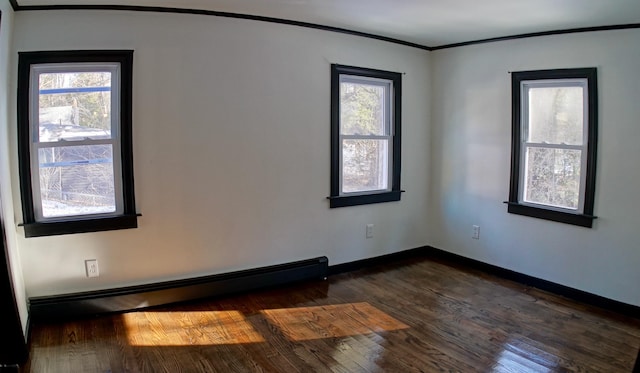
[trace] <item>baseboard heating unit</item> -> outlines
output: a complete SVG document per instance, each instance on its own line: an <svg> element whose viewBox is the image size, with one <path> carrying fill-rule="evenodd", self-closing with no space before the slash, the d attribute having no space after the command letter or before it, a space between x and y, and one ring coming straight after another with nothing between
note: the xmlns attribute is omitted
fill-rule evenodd
<svg viewBox="0 0 640 373"><path fill-rule="evenodd" d="M52 296L30 297L29 302L30 319L34 320L57 319L126 311L217 296L226 295L292 283L300 281L325 279L328 271L328 258L323 256L317 258L270 266L188 279L162 282L151 284Z"/></svg>

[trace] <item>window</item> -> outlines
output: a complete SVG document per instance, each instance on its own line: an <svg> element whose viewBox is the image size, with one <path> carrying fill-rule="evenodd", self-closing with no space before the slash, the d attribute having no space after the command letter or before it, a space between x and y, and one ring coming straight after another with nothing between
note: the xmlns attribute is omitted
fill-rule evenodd
<svg viewBox="0 0 640 373"><path fill-rule="evenodd" d="M331 182L330 208L394 201L400 200L401 94L401 74L391 72L333 64L331 70Z"/></svg>
<svg viewBox="0 0 640 373"><path fill-rule="evenodd" d="M25 235L29 237L130 228L138 226L134 198L131 127L132 63L134 51L53 51L49 52L23 52L19 54L18 91L18 136L21 191Z"/></svg>
<svg viewBox="0 0 640 373"><path fill-rule="evenodd" d="M508 212L582 226L591 227L593 220L597 131L597 68L582 68L536 71L514 72L512 76L512 103L513 107L511 183Z"/></svg>

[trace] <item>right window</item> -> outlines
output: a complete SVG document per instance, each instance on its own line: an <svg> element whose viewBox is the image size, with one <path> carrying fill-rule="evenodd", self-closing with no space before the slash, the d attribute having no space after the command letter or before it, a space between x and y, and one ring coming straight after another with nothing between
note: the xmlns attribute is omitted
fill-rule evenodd
<svg viewBox="0 0 640 373"><path fill-rule="evenodd" d="M511 186L507 212L588 227L592 227L595 189L595 176L597 129L597 68L581 68L516 72L512 73L512 151Z"/></svg>

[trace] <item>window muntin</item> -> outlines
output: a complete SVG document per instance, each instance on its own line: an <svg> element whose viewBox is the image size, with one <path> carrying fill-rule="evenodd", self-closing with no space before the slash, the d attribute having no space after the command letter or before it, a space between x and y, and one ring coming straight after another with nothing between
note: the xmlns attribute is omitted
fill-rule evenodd
<svg viewBox="0 0 640 373"><path fill-rule="evenodd" d="M595 177L597 126L597 72L595 68L583 68L516 72L512 73L513 113L513 126L511 183L508 212L588 227L592 226L595 191Z"/></svg>
<svg viewBox="0 0 640 373"><path fill-rule="evenodd" d="M119 138L119 63L99 64L76 63L72 64L44 64L31 66L31 132L32 136L31 153L39 155L32 157L32 179L35 219L39 221L78 218L97 214L118 215L123 213L123 204L120 173L115 170L120 163Z"/></svg>
<svg viewBox="0 0 640 373"><path fill-rule="evenodd" d="M400 154L401 74L378 70L338 65L332 65L332 133L331 150L332 158L330 207L338 207L400 200Z"/></svg>
<svg viewBox="0 0 640 373"><path fill-rule="evenodd" d="M21 194L25 236L29 237L133 228L137 227L137 216L134 197L131 124L132 116L132 80L133 50L90 50L86 51L61 51L19 52L18 75L18 146Z"/></svg>

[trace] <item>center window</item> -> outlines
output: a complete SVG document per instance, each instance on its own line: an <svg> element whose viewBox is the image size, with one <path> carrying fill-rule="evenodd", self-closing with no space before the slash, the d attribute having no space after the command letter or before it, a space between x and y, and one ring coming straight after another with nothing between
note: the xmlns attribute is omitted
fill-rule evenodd
<svg viewBox="0 0 640 373"><path fill-rule="evenodd" d="M400 200L400 151L401 77L399 73L337 65L332 65L332 166L331 207L339 207L391 201Z"/></svg>

